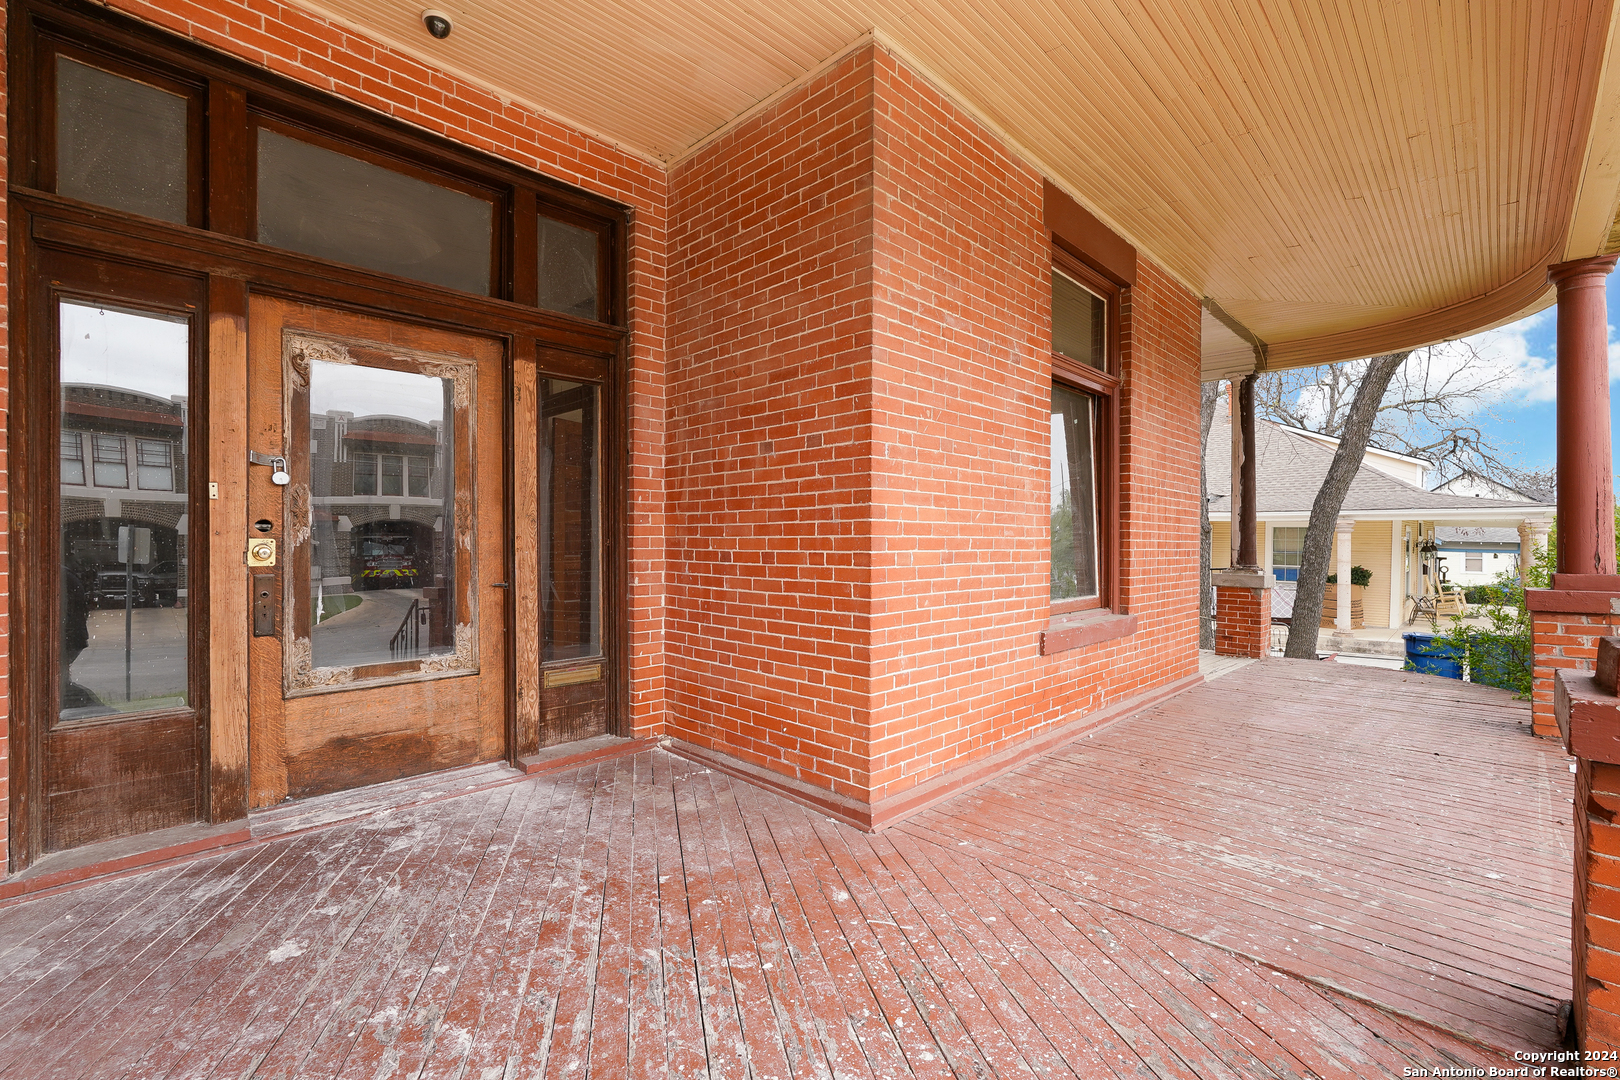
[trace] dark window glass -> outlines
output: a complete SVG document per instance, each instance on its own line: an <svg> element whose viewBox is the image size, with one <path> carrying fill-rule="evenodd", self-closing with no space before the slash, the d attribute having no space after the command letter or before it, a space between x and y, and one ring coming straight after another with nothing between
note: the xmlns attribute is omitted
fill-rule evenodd
<svg viewBox="0 0 1620 1080"><path fill-rule="evenodd" d="M540 468L540 506L541 514L540 581L543 617L543 661L566 660L601 655L601 576L599 518L597 390L595 386L552 379L541 380Z"/></svg>
<svg viewBox="0 0 1620 1080"><path fill-rule="evenodd" d="M400 496L404 494L402 466L403 460L397 455L384 455L381 459L381 496Z"/></svg>
<svg viewBox="0 0 1620 1080"><path fill-rule="evenodd" d="M597 232L541 216L538 227L539 308L593 320L598 319L598 258L599 236Z"/></svg>
<svg viewBox="0 0 1620 1080"><path fill-rule="evenodd" d="M93 433L90 440L96 488L128 488L128 443L137 444L137 466L144 469L146 447L163 447L171 462L184 456L167 449L185 445L190 350L188 321L165 314L122 310L65 301L60 304L59 372L64 464L58 523L62 557L60 664L60 716L77 719L182 706L188 701L187 495L173 490L99 491L84 488L81 458L76 482L67 471L67 441L79 438L69 425L117 426L119 433Z"/></svg>
<svg viewBox="0 0 1620 1080"><path fill-rule="evenodd" d="M1096 597L1098 593L1095 418L1097 398L1064 386L1053 385L1051 409L1051 600Z"/></svg>
<svg viewBox="0 0 1620 1080"><path fill-rule="evenodd" d="M84 485L86 480L82 438L81 432L64 430L61 434L61 482L65 484Z"/></svg>
<svg viewBox="0 0 1620 1080"><path fill-rule="evenodd" d="M56 86L56 189L62 195L184 225L187 215L187 100L182 96L58 55Z"/></svg>
<svg viewBox="0 0 1620 1080"><path fill-rule="evenodd" d="M353 495L377 495L377 455L359 454L352 457L354 465Z"/></svg>
<svg viewBox="0 0 1620 1080"><path fill-rule="evenodd" d="M1292 582L1298 580L1306 529L1294 527L1273 527L1271 531L1272 539L1272 575L1277 582Z"/></svg>
<svg viewBox="0 0 1620 1080"><path fill-rule="evenodd" d="M98 434L93 436L94 456L93 474L95 486L113 488L128 487L127 444L123 436Z"/></svg>
<svg viewBox="0 0 1620 1080"><path fill-rule="evenodd" d="M1103 299L1062 273L1053 270L1052 277L1053 301L1053 351L1100 370L1106 370L1106 304Z"/></svg>
<svg viewBox="0 0 1620 1080"><path fill-rule="evenodd" d="M266 244L469 292L490 294L493 207L489 201L265 129L258 130L258 239Z"/></svg>

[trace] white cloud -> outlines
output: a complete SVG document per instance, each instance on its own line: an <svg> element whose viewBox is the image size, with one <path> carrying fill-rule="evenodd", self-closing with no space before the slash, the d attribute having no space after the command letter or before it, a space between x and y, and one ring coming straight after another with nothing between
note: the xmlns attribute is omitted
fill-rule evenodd
<svg viewBox="0 0 1620 1080"><path fill-rule="evenodd" d="M1530 404L1549 403L1556 400L1556 364L1553 327L1557 309L1550 308L1524 320L1435 348L1436 356L1501 373L1503 378L1495 396L1497 402L1505 404ZM1608 330L1609 377L1611 382L1620 381L1620 345L1614 324Z"/></svg>

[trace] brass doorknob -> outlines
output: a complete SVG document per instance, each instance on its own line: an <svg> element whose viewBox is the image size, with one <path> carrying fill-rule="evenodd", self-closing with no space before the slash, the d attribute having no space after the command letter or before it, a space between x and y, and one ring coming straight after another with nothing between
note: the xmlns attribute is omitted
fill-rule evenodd
<svg viewBox="0 0 1620 1080"><path fill-rule="evenodd" d="M246 561L249 566L264 567L276 565L276 541L272 538L262 538L250 537L246 554Z"/></svg>

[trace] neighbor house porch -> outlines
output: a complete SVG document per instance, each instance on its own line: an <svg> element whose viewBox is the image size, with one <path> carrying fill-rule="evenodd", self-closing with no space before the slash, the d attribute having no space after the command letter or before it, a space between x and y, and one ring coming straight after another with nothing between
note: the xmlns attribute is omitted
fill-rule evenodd
<svg viewBox="0 0 1620 1080"><path fill-rule="evenodd" d="M0 1070L33 1076L900 1076L1400 1076L1408 1066L1500 1065L1515 1052L1555 1048L1557 1004L1569 994L1570 772L1557 745L1526 737L1529 710L1502 692L1422 676L1301 661L1251 663L1090 735L877 834L867 834L657 748L410 807L435 793L417 787L395 806L337 823L339 795L254 820L255 840L230 851L34 899L0 910Z"/></svg>

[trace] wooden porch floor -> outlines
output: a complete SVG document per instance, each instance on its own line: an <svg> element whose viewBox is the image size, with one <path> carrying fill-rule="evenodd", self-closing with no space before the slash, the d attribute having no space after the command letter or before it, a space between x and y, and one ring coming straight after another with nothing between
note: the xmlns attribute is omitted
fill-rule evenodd
<svg viewBox="0 0 1620 1080"><path fill-rule="evenodd" d="M258 842L237 850L0 909L0 1076L9 1077L856 1077L1399 1077L1407 1067L1504 1064L1502 1051L1550 1048L1556 1002L1568 992L1570 778L1562 752L1527 735L1525 709L1500 693L1427 677L1308 661L1253 663L873 837L658 750Z"/></svg>

